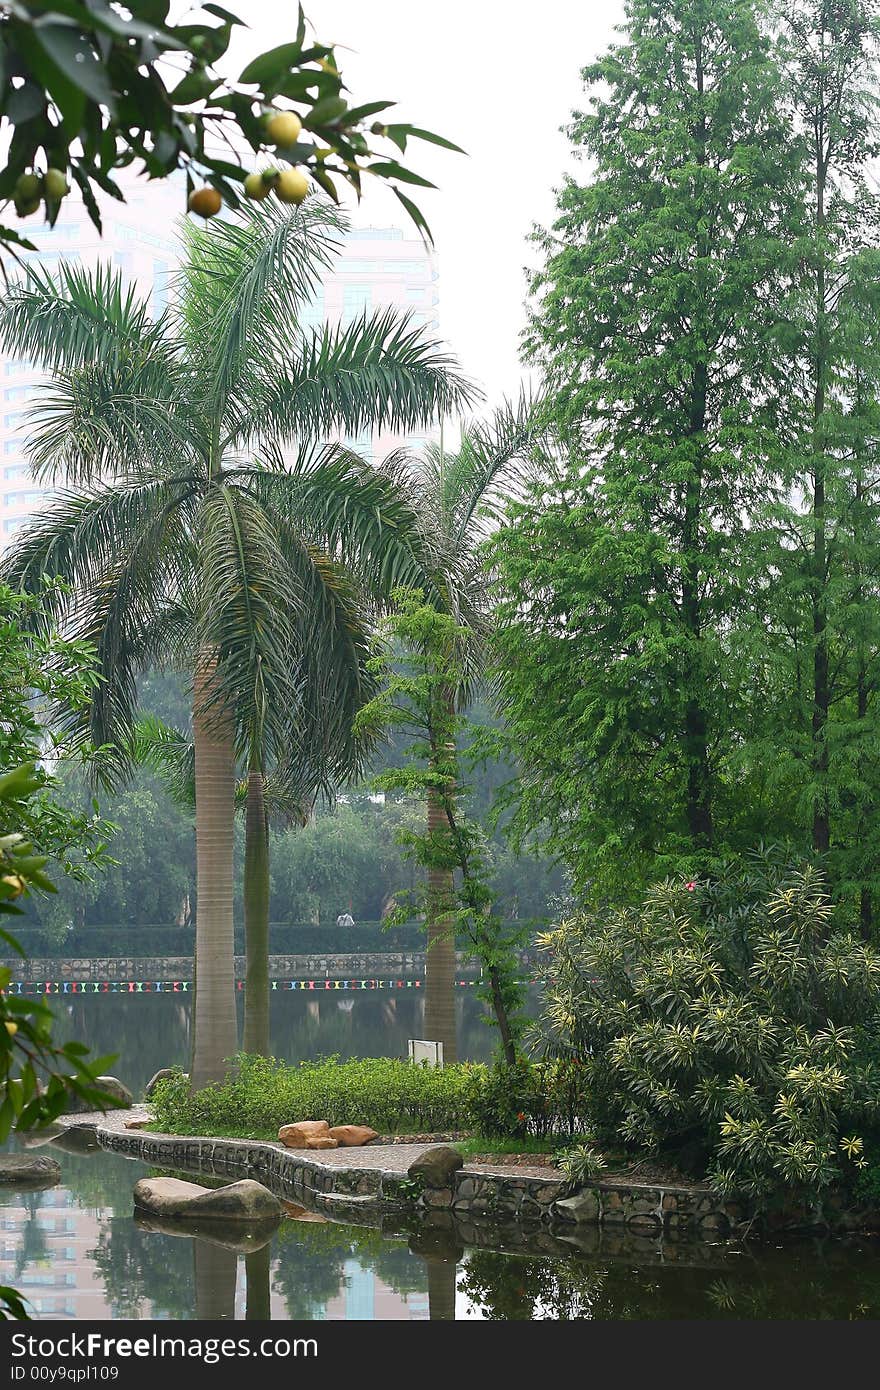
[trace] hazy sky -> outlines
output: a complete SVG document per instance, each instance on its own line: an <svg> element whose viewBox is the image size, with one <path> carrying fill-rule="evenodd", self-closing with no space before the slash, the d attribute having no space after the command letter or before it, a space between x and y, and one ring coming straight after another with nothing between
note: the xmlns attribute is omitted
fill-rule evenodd
<svg viewBox="0 0 880 1390"><path fill-rule="evenodd" d="M623 13L623 0L450 0L429 5L412 0L305 0L304 7L319 38L337 43L340 65L354 100L395 99L399 105L391 116L439 132L468 151L467 158L416 143L407 150L408 163L438 184L438 191L416 195L433 231L440 260L441 330L470 374L483 385L491 402L518 389L522 374L518 356L518 336L523 323L524 266L536 257L526 238L534 222L548 223L553 217L553 189L571 164L568 143L559 130L581 99L580 69L604 49ZM251 26L234 48L235 76L248 57L294 37L296 6L291 0L241 0L231 7ZM358 221L405 225L404 210L377 180L365 196Z"/></svg>

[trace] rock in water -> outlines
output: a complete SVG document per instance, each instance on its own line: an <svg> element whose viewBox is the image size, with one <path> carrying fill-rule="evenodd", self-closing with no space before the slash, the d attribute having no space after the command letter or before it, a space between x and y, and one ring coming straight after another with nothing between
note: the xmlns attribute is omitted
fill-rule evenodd
<svg viewBox="0 0 880 1390"><path fill-rule="evenodd" d="M366 1126L352 1125L343 1125L330 1128L329 1133L330 1137L334 1138L340 1146L359 1146L369 1143L379 1137L376 1131Z"/></svg>
<svg viewBox="0 0 880 1390"><path fill-rule="evenodd" d="M61 1180L61 1168L57 1161L45 1155L30 1153L0 1153L0 1185L12 1187L46 1187L55 1185Z"/></svg>
<svg viewBox="0 0 880 1390"><path fill-rule="evenodd" d="M410 1165L407 1171L410 1178L422 1178L426 1187L437 1189L451 1187L454 1174L464 1166L464 1160L459 1151L448 1146L439 1146L425 1151Z"/></svg>
<svg viewBox="0 0 880 1390"><path fill-rule="evenodd" d="M310 1138L319 1137L329 1137L329 1125L326 1120L314 1121L307 1120L283 1126L279 1129L278 1136L279 1141L287 1147L296 1148L304 1148Z"/></svg>
<svg viewBox="0 0 880 1390"><path fill-rule="evenodd" d="M221 1221L263 1223L280 1219L282 1209L280 1200L261 1184L251 1180L243 1180L215 1189L206 1188L196 1184L173 1178L150 1178L139 1180L134 1189L135 1207L158 1216L209 1219Z"/></svg>
<svg viewBox="0 0 880 1390"><path fill-rule="evenodd" d="M124 1107L131 1107L133 1103L133 1096L129 1089L120 1081L116 1078L111 1076L101 1076L96 1079L96 1088L110 1099L117 1101ZM64 1113L68 1114L89 1113L96 1109L94 1102L84 1100L77 1096L70 1096Z"/></svg>
<svg viewBox="0 0 880 1390"><path fill-rule="evenodd" d="M95 1123L79 1123L63 1128L60 1134L56 1136L52 1142L54 1146L64 1151L77 1154L97 1152L100 1148L97 1137L97 1131Z"/></svg>

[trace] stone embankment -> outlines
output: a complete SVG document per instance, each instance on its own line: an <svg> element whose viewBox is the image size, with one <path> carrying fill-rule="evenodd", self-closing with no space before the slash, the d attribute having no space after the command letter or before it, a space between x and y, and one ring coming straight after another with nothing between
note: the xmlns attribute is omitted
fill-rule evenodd
<svg viewBox="0 0 880 1390"><path fill-rule="evenodd" d="M459 1219L572 1229L586 1224L619 1228L645 1235L675 1232L679 1236L714 1238L729 1233L744 1214L738 1207L721 1201L707 1186L678 1187L607 1180L595 1183L572 1198L558 1170L539 1164L533 1167L465 1163L443 1179L445 1186L428 1186L423 1176L408 1171L436 1144L372 1144L359 1148L339 1148L314 1154L267 1141L177 1136L123 1128L132 1118L117 1111L109 1116L94 1116L97 1142L105 1149L138 1158L167 1171L198 1173L235 1180L249 1178L262 1183L282 1199L312 1206L329 1214L355 1219L358 1212L411 1212L433 1217L447 1211Z"/></svg>
<svg viewBox="0 0 880 1390"><path fill-rule="evenodd" d="M182 983L192 980L193 961L191 956L106 957L9 959L4 961L13 971L14 979L36 983L70 981L100 984L108 982L157 982ZM394 978L412 982L425 976L425 952L364 952L335 955L326 953L270 956L270 977L279 982L295 981L312 984L317 988L320 981L381 981L387 988L387 980ZM457 967L458 977L463 980L474 978L479 973L473 962L459 955ZM245 958L236 956L236 977L242 980L245 970Z"/></svg>

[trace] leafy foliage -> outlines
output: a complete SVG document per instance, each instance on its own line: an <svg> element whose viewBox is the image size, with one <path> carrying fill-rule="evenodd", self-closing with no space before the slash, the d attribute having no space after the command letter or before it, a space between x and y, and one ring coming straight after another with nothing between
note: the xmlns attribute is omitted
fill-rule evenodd
<svg viewBox="0 0 880 1390"><path fill-rule="evenodd" d="M378 775L376 787L426 799L429 809L428 824L420 830L401 830L400 841L427 876L411 893L401 892L392 920L405 921L421 910L434 922L443 922L452 940L460 940L468 954L479 962L486 976L480 987L494 1014L507 1064L516 1063L516 1040L525 1025L518 1016L524 1003L525 987L514 947L522 942L523 929L510 931L493 912L494 896L489 884L484 831L462 812L457 737L464 721L455 713L455 694L465 681L461 652L474 634L451 616L425 601L422 592L399 590L392 597L397 608L385 622L385 653L371 661L371 667L385 676L381 691L357 714L356 727L377 739L384 730L401 727L413 736L406 765Z"/></svg>
<svg viewBox="0 0 880 1390"><path fill-rule="evenodd" d="M880 1075L876 1039L880 1008L880 958L873 949L837 924L822 876L812 867L788 868L769 858L711 881L666 882L653 888L637 908L601 909L568 920L542 938L549 981L540 1037L550 1053L580 1065L590 1116L599 1142L623 1141L633 1150L667 1153L702 1170L719 1189L768 1200L779 1192L815 1200L824 1188L852 1183L875 1143L880 1115Z"/></svg>
<svg viewBox="0 0 880 1390"><path fill-rule="evenodd" d="M84 644L64 642L52 634L36 635L26 626L41 614L41 596L20 596L0 585L0 921L0 939L7 951L23 954L7 919L22 916L22 903L31 893L52 894L55 888L47 870L53 862L83 876L106 860L105 834L111 829L97 817L73 814L57 798L57 785L40 761L46 753L62 754L64 745L52 742L39 720L56 701L87 702L95 682L94 658ZM6 993L13 971L0 966L0 1144L13 1132L43 1127L60 1115L71 1096L79 1097L96 1109L107 1109L108 1099L94 1081L112 1058L87 1059L88 1048L77 1042L57 1043L52 1036L53 1015L41 1000ZM14 1289L0 1289L0 1317L27 1317L26 1307Z"/></svg>
<svg viewBox="0 0 880 1390"><path fill-rule="evenodd" d="M159 1083L152 1098L158 1126L168 1132L196 1134L235 1134L246 1137L275 1139L281 1126L302 1118L326 1118L331 1125L351 1123L366 1124L384 1134L454 1131L468 1127L470 1097L480 1083L485 1068L475 1064L433 1068L382 1058L340 1062L332 1058L290 1066L271 1058L241 1056L227 1082L192 1092L182 1072Z"/></svg>
<svg viewBox="0 0 880 1390"><path fill-rule="evenodd" d="M132 0L123 10L106 0L59 0L54 6L17 0L0 8L0 118L11 130L6 166L0 173L0 200L15 200L18 215L29 216L43 200L49 221L54 225L64 194L42 178L48 168L74 179L95 227L102 227L95 191L125 200L114 173L135 162L148 178L165 178L181 167L186 171L187 192L206 179L233 209L238 206L246 171L239 166L243 146L261 154L269 142L263 115L295 106L302 122L301 137L278 151L284 162L304 168L327 195L338 200L337 180L348 183L360 197L364 174L386 181L423 235L431 235L417 204L399 185L434 186L401 162L410 139L458 150L443 137L409 124L372 121L394 103L379 100L350 106L333 47L310 38L301 6L295 34L286 42L250 61L235 84L221 80L215 71L242 20L223 7L208 2L181 23L170 20L167 0ZM34 246L11 227L1 227L0 242L9 250Z"/></svg>

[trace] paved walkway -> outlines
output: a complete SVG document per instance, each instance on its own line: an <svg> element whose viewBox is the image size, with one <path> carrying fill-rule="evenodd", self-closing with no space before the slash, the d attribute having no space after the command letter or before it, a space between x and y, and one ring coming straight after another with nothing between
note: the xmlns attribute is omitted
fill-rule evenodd
<svg viewBox="0 0 880 1390"><path fill-rule="evenodd" d="M320 1150L285 1150L289 1152L300 1152L323 1165L343 1167L352 1170L380 1169L387 1172L405 1173L413 1161L428 1149L442 1146L438 1143L419 1142L411 1144L370 1144L365 1146ZM126 1122L137 1119L152 1119L151 1112L144 1105L137 1105L129 1109L104 1112L90 1112L59 1117L58 1123L68 1127L83 1124L94 1124L105 1129L126 1132ZM497 1173L510 1177L559 1178L559 1169L538 1163L534 1166L475 1163L465 1162L465 1168L470 1171L488 1174ZM138 1127L136 1133L153 1133L149 1129ZM211 1136L193 1136L203 1138Z"/></svg>

